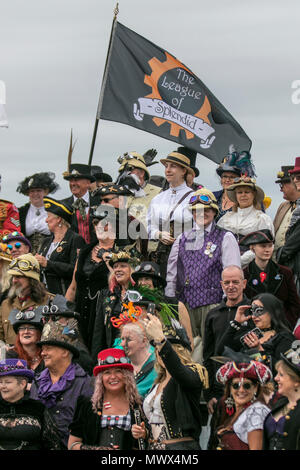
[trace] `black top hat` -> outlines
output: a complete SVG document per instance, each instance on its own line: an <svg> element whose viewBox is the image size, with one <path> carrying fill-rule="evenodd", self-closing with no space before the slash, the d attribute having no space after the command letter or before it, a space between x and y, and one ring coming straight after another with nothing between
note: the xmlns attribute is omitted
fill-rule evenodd
<svg viewBox="0 0 300 470"><path fill-rule="evenodd" d="M62 295L58 294L46 305L40 306L41 315L46 317L46 318L50 316L59 317L73 318L80 319L80 314L76 312L74 308L72 303L66 300L66 298Z"/></svg>
<svg viewBox="0 0 300 470"><path fill-rule="evenodd" d="M70 225L72 221L72 219L73 209L71 205L64 201L59 201L47 196L43 198L45 210L54 214L62 218L67 221Z"/></svg>
<svg viewBox="0 0 300 470"><path fill-rule="evenodd" d="M100 166L92 165L91 168L91 175L94 176L95 179L102 182L112 182L112 177L108 174L103 172L102 167Z"/></svg>
<svg viewBox="0 0 300 470"><path fill-rule="evenodd" d="M290 349L284 353L281 353L281 359L300 377L300 340L295 340L292 344Z"/></svg>
<svg viewBox="0 0 300 470"><path fill-rule="evenodd" d="M277 178L279 178L274 182L277 183L284 183L291 182L291 177L289 173L289 170L291 170L294 168L291 164L291 166L281 166L281 172L280 170L277 174Z"/></svg>
<svg viewBox="0 0 300 470"><path fill-rule="evenodd" d="M56 346L65 349L69 350L74 356L74 358L78 358L80 355L80 344L81 340L77 321L74 317L67 320L67 324L63 324L58 321L50 321L46 323L43 329L41 339L37 344L40 348L44 345Z"/></svg>
<svg viewBox="0 0 300 470"><path fill-rule="evenodd" d="M95 180L95 178L91 173L91 167L88 165L75 163L77 164L70 164L69 169L69 170L63 173L63 177L64 179L69 181L71 179L88 179L92 182L96 181Z"/></svg>
<svg viewBox="0 0 300 470"><path fill-rule="evenodd" d="M159 267L156 263L152 262L146 261L137 266L132 274L132 277L135 282L138 282L139 278L144 277L148 277L152 279L157 281L159 285L163 288L166 287L167 283L165 279L161 276Z"/></svg>
<svg viewBox="0 0 300 470"><path fill-rule="evenodd" d="M274 243L274 238L272 232L268 229L262 229L262 230L254 232L252 232L248 234L241 239L239 243L241 245L247 245L247 246L255 244L266 243Z"/></svg>
<svg viewBox="0 0 300 470"><path fill-rule="evenodd" d="M193 170L195 174L195 177L198 177L200 173L198 169L195 165L196 165L196 162L197 152L185 147L178 147L177 150L177 152L186 156L190 159L190 165Z"/></svg>
<svg viewBox="0 0 300 470"><path fill-rule="evenodd" d="M22 311L18 309L12 309L9 315L9 320L16 334L17 334L20 326L24 324L28 324L32 325L41 331L42 331L43 327L42 316L42 311L40 307L35 308L31 307L26 310Z"/></svg>
<svg viewBox="0 0 300 470"><path fill-rule="evenodd" d="M40 172L42 173L37 173L27 177L20 183L17 188L17 192L21 193L27 196L30 189L43 189L48 190L48 193L53 193L59 189L59 185L54 181L55 177L55 173L51 172Z"/></svg>

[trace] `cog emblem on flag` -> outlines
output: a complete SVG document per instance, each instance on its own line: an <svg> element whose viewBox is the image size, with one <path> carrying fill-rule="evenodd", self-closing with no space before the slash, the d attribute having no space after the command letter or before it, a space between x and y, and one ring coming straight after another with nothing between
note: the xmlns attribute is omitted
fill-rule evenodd
<svg viewBox="0 0 300 470"><path fill-rule="evenodd" d="M170 135L174 137L179 137L180 130L185 132L186 138L191 139L197 137L200 139L200 148L209 148L212 144L215 138L214 134L215 130L211 125L209 117L211 110L211 106L207 97L197 84L194 75L181 63L165 51L166 61L161 62L155 56L148 62L152 71L151 75L145 75L144 83L152 88L152 92L144 97L138 99L138 103L134 103L134 116L136 120L142 121L145 115L151 115L154 123L158 127L167 122L170 126Z"/></svg>

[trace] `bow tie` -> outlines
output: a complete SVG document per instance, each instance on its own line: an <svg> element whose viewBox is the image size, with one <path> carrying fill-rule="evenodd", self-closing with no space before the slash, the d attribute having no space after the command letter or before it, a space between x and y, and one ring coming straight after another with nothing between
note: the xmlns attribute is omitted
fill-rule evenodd
<svg viewBox="0 0 300 470"><path fill-rule="evenodd" d="M84 200L82 198L78 198L72 205L72 206L75 210L79 210L80 215L81 215L83 220L87 219L86 218L86 213L85 208L88 207L88 203Z"/></svg>

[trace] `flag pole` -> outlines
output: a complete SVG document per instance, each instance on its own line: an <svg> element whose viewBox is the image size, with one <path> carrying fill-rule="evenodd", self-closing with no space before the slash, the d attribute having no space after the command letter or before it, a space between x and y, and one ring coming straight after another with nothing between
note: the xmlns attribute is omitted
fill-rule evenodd
<svg viewBox="0 0 300 470"><path fill-rule="evenodd" d="M114 35L117 16L119 12L118 2L114 10L114 16L111 31L109 44L106 59L104 71L99 99L94 127L93 135L92 140L89 157L88 165L91 165L95 144L98 129L98 125L100 117L99 118L102 105L103 99L104 86L106 82L107 76L108 65L111 53L111 48L113 40Z"/></svg>

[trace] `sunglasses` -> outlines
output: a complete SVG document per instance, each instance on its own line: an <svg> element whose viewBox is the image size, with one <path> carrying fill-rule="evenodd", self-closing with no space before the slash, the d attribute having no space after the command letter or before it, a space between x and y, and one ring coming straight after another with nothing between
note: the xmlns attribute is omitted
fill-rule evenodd
<svg viewBox="0 0 300 470"><path fill-rule="evenodd" d="M15 244L15 248L20 248L21 247L21 243L20 242L16 242ZM13 248L14 247L10 244L7 244L7 246L11 251Z"/></svg>
<svg viewBox="0 0 300 470"><path fill-rule="evenodd" d="M241 382L237 383L238 382L234 383L230 386L235 390L237 390L241 388L241 387L245 390L250 390L253 385L251 382Z"/></svg>
<svg viewBox="0 0 300 470"><path fill-rule="evenodd" d="M191 197L189 201L189 204L193 206L194 205L199 202L204 205L209 205L214 202L209 196L205 195L195 195Z"/></svg>
<svg viewBox="0 0 300 470"><path fill-rule="evenodd" d="M122 364L126 364L130 363L129 359L125 357L117 358L116 358L112 356L108 356L105 360L102 360L98 359L98 365L100 366L105 365Z"/></svg>

